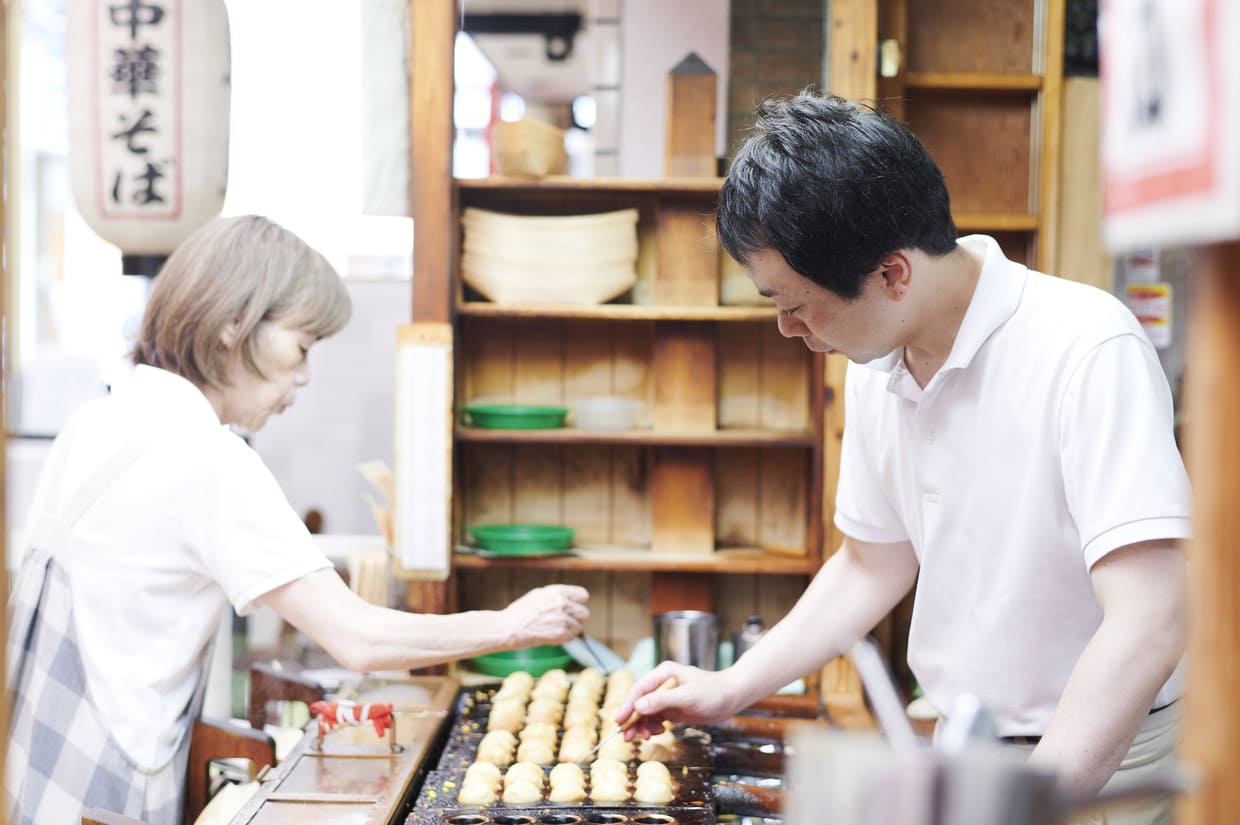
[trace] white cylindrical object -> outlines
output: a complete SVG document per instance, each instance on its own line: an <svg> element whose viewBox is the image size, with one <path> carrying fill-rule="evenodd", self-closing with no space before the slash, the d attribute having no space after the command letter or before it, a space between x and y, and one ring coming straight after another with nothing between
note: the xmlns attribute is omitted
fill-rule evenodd
<svg viewBox="0 0 1240 825"><path fill-rule="evenodd" d="M99 0L70 0L68 11L69 156L74 195L79 210L92 229L128 256L166 256L192 231L220 213L227 184L230 87L230 49L228 20L223 0L167 0L163 2L110 3Z"/></svg>

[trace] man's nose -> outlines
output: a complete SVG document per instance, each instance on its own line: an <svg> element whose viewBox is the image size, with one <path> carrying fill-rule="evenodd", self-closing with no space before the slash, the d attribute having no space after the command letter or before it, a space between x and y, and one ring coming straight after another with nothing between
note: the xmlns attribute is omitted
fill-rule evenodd
<svg viewBox="0 0 1240 825"><path fill-rule="evenodd" d="M808 333L807 327L793 316L781 313L777 317L777 324L779 332L784 336L789 338L798 337L805 337Z"/></svg>

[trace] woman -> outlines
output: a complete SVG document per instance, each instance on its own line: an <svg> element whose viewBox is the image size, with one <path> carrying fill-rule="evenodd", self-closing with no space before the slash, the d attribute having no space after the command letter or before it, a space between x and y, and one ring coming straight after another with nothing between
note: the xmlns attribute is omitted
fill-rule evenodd
<svg viewBox="0 0 1240 825"><path fill-rule="evenodd" d="M90 402L75 412L58 438L39 482L29 523L33 531L11 599L8 685L16 690L5 780L8 823L76 822L83 808L95 806L158 824L180 822L189 729L201 706L210 641L228 602L243 616L264 603L311 637L344 666L361 671L417 667L500 649L566 641L579 633L588 614L585 590L556 584L530 592L502 610L426 616L372 606L353 595L320 552L259 458L227 425L255 431L294 402L296 390L308 381L307 354L313 343L342 329L350 314L350 302L338 276L324 258L290 232L259 216L215 220L194 233L169 257L151 293L134 354L133 380L109 397Z"/></svg>

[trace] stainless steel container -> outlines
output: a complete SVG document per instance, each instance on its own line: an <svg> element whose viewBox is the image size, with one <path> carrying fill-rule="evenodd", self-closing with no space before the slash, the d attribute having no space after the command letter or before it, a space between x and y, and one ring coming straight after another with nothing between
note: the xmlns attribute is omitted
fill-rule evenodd
<svg viewBox="0 0 1240 825"><path fill-rule="evenodd" d="M719 618L714 614L700 611L687 610L662 613L653 616L653 634L655 645L656 661L670 660L708 670L717 670L719 637Z"/></svg>

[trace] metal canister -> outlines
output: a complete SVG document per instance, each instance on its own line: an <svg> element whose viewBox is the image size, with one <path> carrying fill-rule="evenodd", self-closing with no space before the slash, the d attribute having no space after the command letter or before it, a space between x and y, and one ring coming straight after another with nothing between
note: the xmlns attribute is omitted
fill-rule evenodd
<svg viewBox="0 0 1240 825"><path fill-rule="evenodd" d="M657 662L668 659L707 670L716 670L719 636L718 618L715 614L690 610L663 612L652 617Z"/></svg>
<svg viewBox="0 0 1240 825"><path fill-rule="evenodd" d="M746 619L740 631L733 633L734 660L739 659L741 655L756 644L766 631L763 619L756 615Z"/></svg>

